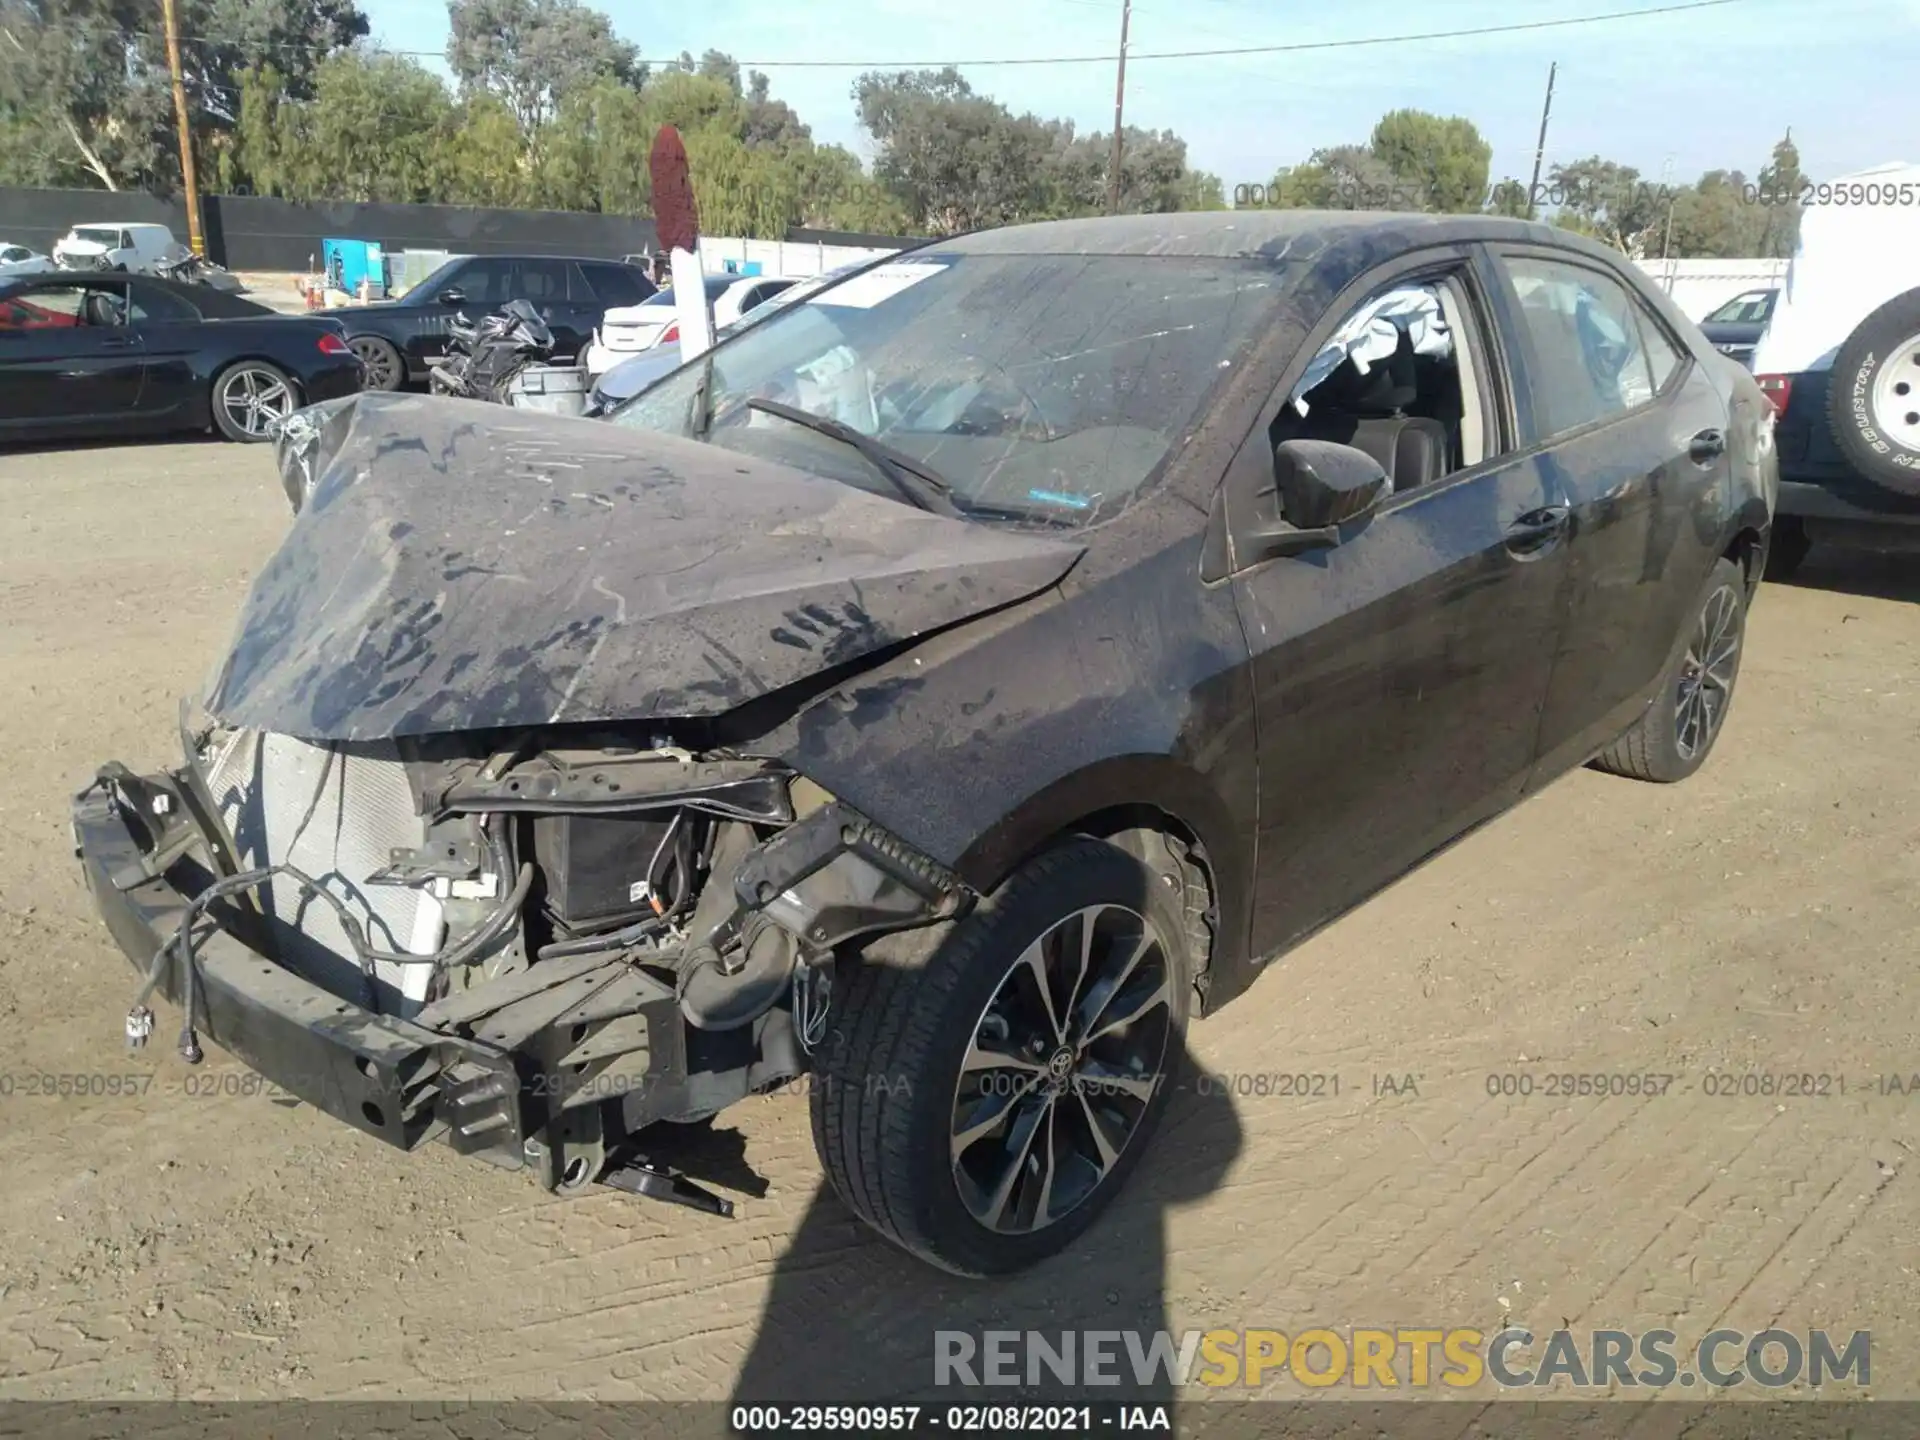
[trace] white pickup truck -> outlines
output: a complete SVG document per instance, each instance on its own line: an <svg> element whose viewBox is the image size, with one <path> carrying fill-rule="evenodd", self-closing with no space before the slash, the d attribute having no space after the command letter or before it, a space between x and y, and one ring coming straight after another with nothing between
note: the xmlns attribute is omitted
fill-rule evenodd
<svg viewBox="0 0 1920 1440"><path fill-rule="evenodd" d="M1813 543L1856 544L1875 549L1920 550L1920 164L1887 164L1819 186L1802 215L1800 243L1750 366L1778 413L1777 442L1781 481L1768 573L1779 579L1799 565Z"/></svg>

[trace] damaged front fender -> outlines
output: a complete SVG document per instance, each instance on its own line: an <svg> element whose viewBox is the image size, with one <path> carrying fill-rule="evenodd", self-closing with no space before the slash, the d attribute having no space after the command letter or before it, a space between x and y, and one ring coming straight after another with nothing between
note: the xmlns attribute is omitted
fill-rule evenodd
<svg viewBox="0 0 1920 1440"><path fill-rule="evenodd" d="M846 805L833 800L781 832L744 857L734 873L735 893L742 907L780 926L813 951L827 951L867 935L919 927L957 918L971 908L976 896L955 874L910 847Z"/></svg>
<svg viewBox="0 0 1920 1440"><path fill-rule="evenodd" d="M319 477L352 422L348 410L359 399L355 394L306 406L269 423L273 454L285 493L296 516L305 507Z"/></svg>

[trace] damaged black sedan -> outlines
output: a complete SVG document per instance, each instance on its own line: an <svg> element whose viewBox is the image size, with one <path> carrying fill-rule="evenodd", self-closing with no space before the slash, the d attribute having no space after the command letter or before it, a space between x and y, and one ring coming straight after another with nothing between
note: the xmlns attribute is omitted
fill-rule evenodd
<svg viewBox="0 0 1920 1440"><path fill-rule="evenodd" d="M199 707L183 707L183 763L155 775L108 764L74 802L76 843L102 915L145 978L127 1025L136 1044L153 1030L156 992L178 1005L189 1060L206 1037L329 1114L403 1149L434 1138L568 1193L599 1182L727 1209L667 1166L657 1136L805 1073L822 1165L846 1204L906 1249L964 1275L1013 1271L1067 1245L1139 1164L1176 1074L1189 1015L1219 1009L1277 955L1524 795L1580 763L1670 782L1702 765L1727 716L1775 495L1769 410L1754 384L1618 256L1556 229L1497 219L1268 213L1065 221L943 241L847 279L711 350L604 421L562 419L441 397L366 395L301 412L280 445L295 522L256 584Z"/></svg>

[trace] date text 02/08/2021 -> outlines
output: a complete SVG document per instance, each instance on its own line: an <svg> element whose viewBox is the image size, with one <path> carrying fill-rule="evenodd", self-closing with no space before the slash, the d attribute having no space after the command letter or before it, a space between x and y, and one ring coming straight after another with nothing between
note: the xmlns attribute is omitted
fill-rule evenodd
<svg viewBox="0 0 1920 1440"><path fill-rule="evenodd" d="M1079 1405L965 1404L940 1407L915 1405L737 1405L731 1408L728 1427L739 1436L831 1434L891 1435L974 1434L1015 1437L1113 1433L1172 1434L1173 1427L1168 1406L1105 1402Z"/></svg>

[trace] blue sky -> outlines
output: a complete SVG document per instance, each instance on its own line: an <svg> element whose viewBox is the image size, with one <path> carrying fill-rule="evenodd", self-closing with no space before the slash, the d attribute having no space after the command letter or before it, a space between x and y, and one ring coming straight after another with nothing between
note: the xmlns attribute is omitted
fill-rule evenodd
<svg viewBox="0 0 1920 1440"><path fill-rule="evenodd" d="M1363 139L1382 112L1405 106L1470 117L1493 145L1493 177L1529 174L1549 63L1560 63L1546 163L1598 154L1683 182L1712 166L1758 171L1774 141L1790 124L1808 175L1820 180L1889 160L1920 160L1914 93L1920 88L1920 0L1736 0L1717 8L1525 33L1298 54L1132 61L1128 66L1127 123L1175 130L1189 142L1191 161L1234 184L1261 181L1320 146ZM716 47L769 74L774 94L795 106L817 137L869 154L848 94L858 69L795 67L794 61L868 61L880 64L1112 54L1117 42L1120 0L729 0L711 4L609 0L615 28L655 61ZM1340 5L1276 0L1134 0L1132 52L1325 41L1574 17L1642 7L1656 0L1449 0L1350 0ZM1012 107L1102 130L1111 126L1114 73L1109 63L962 67L974 87ZM444 0L362 0L378 42L399 50L440 51L447 34Z"/></svg>

